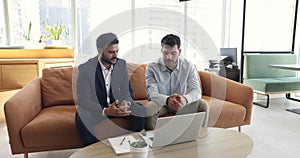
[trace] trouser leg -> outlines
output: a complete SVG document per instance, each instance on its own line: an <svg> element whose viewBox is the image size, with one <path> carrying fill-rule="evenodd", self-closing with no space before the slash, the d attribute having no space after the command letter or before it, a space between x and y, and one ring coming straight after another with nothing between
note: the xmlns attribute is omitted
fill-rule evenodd
<svg viewBox="0 0 300 158"><path fill-rule="evenodd" d="M201 112L205 111L206 113L205 119L203 123L203 127L207 127L209 115L209 106L206 100L202 99L199 99L199 103L198 110L196 111Z"/></svg>
<svg viewBox="0 0 300 158"><path fill-rule="evenodd" d="M79 116L80 115L76 112L75 118L76 124L76 128L80 138L83 143L84 146L86 146L94 143L98 141L98 139L89 131L91 130L88 130L83 122Z"/></svg>
<svg viewBox="0 0 300 158"><path fill-rule="evenodd" d="M153 130L155 128L156 122L158 117L167 113L167 109L163 106L160 110L160 106L154 102L152 101L151 101L144 105L144 106L146 110L146 130Z"/></svg>
<svg viewBox="0 0 300 158"><path fill-rule="evenodd" d="M132 104L134 105L130 107L131 113L131 115L129 117L130 124L129 125L129 130L131 131L138 132L145 128L146 116L146 112L145 108L141 105L137 104Z"/></svg>
<svg viewBox="0 0 300 158"><path fill-rule="evenodd" d="M104 121L103 119L100 123L99 121L94 128L95 133L98 140L104 140L108 138L115 137L121 135L130 133L134 132L138 132L145 128L145 119L146 113L144 108L142 105L136 104L134 102L130 108L131 113L129 116L121 117L108 116Z"/></svg>

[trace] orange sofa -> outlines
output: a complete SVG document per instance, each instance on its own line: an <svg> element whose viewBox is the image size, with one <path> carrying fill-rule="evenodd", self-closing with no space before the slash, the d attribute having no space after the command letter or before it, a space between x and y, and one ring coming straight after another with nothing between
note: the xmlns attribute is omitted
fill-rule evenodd
<svg viewBox="0 0 300 158"><path fill-rule="evenodd" d="M28 157L28 153L33 152L67 149L79 148L83 146L79 138L75 125L75 114L76 108L73 97L72 87L74 86L72 80L75 81L76 75L72 74L77 70L73 68L47 68L43 70L43 74L41 78L37 78L31 81L7 101L4 107L9 138L10 142L11 150L13 154L19 154L23 153L24 157ZM249 87L234 81L205 72L199 71L199 80L203 94L202 98L208 101L210 108L208 126L227 128L238 126L240 131L240 126L250 124L253 98L253 90ZM127 67L133 91L133 99L143 104L147 102L146 98L145 83L145 74L146 64L136 64L128 63ZM123 122L115 120L117 126Z"/></svg>

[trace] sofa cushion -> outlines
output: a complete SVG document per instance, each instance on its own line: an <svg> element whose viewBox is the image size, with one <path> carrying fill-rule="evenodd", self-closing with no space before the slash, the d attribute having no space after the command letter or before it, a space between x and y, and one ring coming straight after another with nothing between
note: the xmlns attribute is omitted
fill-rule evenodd
<svg viewBox="0 0 300 158"><path fill-rule="evenodd" d="M127 63L127 65L128 75L130 79L130 83L133 91L133 99L136 100L147 100L146 91L146 72L147 64L143 64ZM197 73L197 77L200 85L201 91L203 91L201 83L200 74L201 73ZM197 67L195 64L195 68L197 71Z"/></svg>
<svg viewBox="0 0 300 158"><path fill-rule="evenodd" d="M65 67L61 68L47 68L43 69L43 72L41 80L42 93L43 103L44 107L49 107L49 106L65 104L66 105L73 105L74 103L72 88L72 76L73 68L71 67Z"/></svg>
<svg viewBox="0 0 300 158"><path fill-rule="evenodd" d="M21 130L21 134L23 141L25 147L40 147L63 146L73 146L76 144L81 147L82 144L77 132L75 122L75 116L76 106L67 106L61 105L63 106L54 106L43 109L36 117Z"/></svg>
<svg viewBox="0 0 300 158"><path fill-rule="evenodd" d="M297 55L295 54L282 54L278 53L274 54L260 54L252 53L254 54L249 53L249 54L245 53L244 56L244 67L243 78L247 79L260 78L275 78L290 77L294 77L298 76L296 71L287 71L283 69L278 69L269 67L270 64L280 64L278 65L285 64L297 64Z"/></svg>
<svg viewBox="0 0 300 158"><path fill-rule="evenodd" d="M133 99L136 100L142 100L147 99L146 92L146 76L145 78L146 66L148 65L144 64L139 64L127 63L127 68L130 81L131 86L133 91Z"/></svg>
<svg viewBox="0 0 300 158"><path fill-rule="evenodd" d="M244 84L251 86L254 89L258 91L265 92L277 92L294 91L298 91L300 88L300 78L298 77L283 77L281 78L258 78L248 79L244 79Z"/></svg>
<svg viewBox="0 0 300 158"><path fill-rule="evenodd" d="M209 113L209 117L208 126L213 127L223 127L223 128L236 126L236 125L245 120L246 116L246 109L244 106L234 103L226 101L221 99L213 98L209 96L202 96L202 98L206 100L208 103L210 108Z"/></svg>

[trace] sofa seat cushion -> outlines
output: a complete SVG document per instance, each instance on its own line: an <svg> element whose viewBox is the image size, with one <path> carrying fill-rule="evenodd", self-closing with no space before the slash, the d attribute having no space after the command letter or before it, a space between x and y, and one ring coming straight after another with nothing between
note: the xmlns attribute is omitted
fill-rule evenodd
<svg viewBox="0 0 300 158"><path fill-rule="evenodd" d="M258 78L248 79L244 79L244 84L251 86L254 89L258 91L265 92L279 92L292 91L296 91L300 89L300 78L298 77L283 77L281 78Z"/></svg>
<svg viewBox="0 0 300 158"><path fill-rule="evenodd" d="M213 127L229 127L234 126L240 122L242 122L245 120L246 114L246 109L244 106L234 103L226 101L219 99L214 98L207 96L202 96L202 98L206 100L208 102L209 106L210 109L209 114L208 126Z"/></svg>
<svg viewBox="0 0 300 158"><path fill-rule="evenodd" d="M83 146L77 132L75 122L75 118L76 106L67 106L53 106L48 108L44 108L36 117L21 130L21 134L23 141L25 147L41 147L62 146L75 146L73 145Z"/></svg>

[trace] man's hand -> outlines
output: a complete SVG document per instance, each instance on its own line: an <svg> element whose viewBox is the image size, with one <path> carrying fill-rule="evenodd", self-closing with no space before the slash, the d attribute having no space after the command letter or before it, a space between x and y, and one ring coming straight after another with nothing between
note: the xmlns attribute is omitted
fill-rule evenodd
<svg viewBox="0 0 300 158"><path fill-rule="evenodd" d="M169 95L168 103L167 103L169 108L172 110L177 111L186 105L187 102L185 98L182 96L178 94L174 94L170 96Z"/></svg>
<svg viewBox="0 0 300 158"><path fill-rule="evenodd" d="M171 95L175 97L178 102L180 102L184 107L187 103L187 102L186 98L180 95L175 93L176 94Z"/></svg>
<svg viewBox="0 0 300 158"><path fill-rule="evenodd" d="M121 104L121 106L118 106L124 111L128 111L129 107L130 109L131 104L132 103L128 101L128 102L125 100L123 100Z"/></svg>
<svg viewBox="0 0 300 158"><path fill-rule="evenodd" d="M104 113L108 116L120 116L118 117L126 116L130 115L131 111L128 111L129 106L127 105L126 100L124 103L124 100L121 104L121 106L118 106L118 100L117 100L111 104L105 109Z"/></svg>

